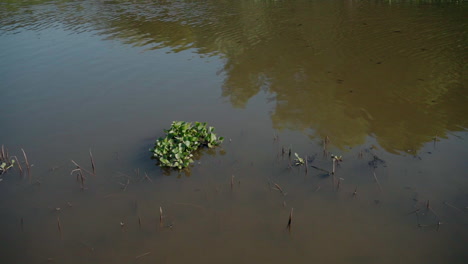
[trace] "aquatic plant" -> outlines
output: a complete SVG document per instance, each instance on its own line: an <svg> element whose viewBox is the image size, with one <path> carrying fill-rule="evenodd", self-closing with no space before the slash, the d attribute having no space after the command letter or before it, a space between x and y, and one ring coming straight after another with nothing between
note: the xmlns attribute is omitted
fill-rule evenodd
<svg viewBox="0 0 468 264"><path fill-rule="evenodd" d="M153 148L149 150L153 153L153 158L157 159L161 167L171 167L181 169L186 167L193 163L193 152L197 150L200 147L204 147L213 148L221 144L224 139L222 136L218 138L214 132L216 130L212 127L207 127L207 123L195 122L192 126L192 123L181 121L173 121L170 129L164 130L166 137L157 139Z"/></svg>
<svg viewBox="0 0 468 264"><path fill-rule="evenodd" d="M15 161L13 158L12 160L7 163L8 162L1 162L0 167L0 175L4 174L9 169L13 167L15 163Z"/></svg>
<svg viewBox="0 0 468 264"><path fill-rule="evenodd" d="M305 162L303 158L300 158L298 154L296 153L295 152L296 159L294 160L295 164L293 164L297 166L304 165L305 163Z"/></svg>

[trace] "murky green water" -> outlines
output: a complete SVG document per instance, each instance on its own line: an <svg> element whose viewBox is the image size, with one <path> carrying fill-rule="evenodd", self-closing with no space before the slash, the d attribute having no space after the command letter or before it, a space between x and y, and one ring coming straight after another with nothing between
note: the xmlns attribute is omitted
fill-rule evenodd
<svg viewBox="0 0 468 264"><path fill-rule="evenodd" d="M17 168L0 176L0 263L430 263L465 263L468 259L468 167L467 158L468 96L468 11L466 2L456 1L14 1L0 2L0 90L2 100L0 142L26 166L21 149L25 150L32 168L22 176ZM204 121L216 127L218 134L227 137L221 148L203 153L188 173L162 172L149 158L148 150L173 120ZM90 171L89 149L96 160L96 176L87 175L84 186L70 172L75 168L71 159ZM289 166L288 149L309 158L309 168ZM333 177L316 168L332 171L331 153L344 156ZM286 228L291 208L295 208L290 233ZM287 195L273 188L277 183ZM160 224L160 206L164 216Z"/></svg>

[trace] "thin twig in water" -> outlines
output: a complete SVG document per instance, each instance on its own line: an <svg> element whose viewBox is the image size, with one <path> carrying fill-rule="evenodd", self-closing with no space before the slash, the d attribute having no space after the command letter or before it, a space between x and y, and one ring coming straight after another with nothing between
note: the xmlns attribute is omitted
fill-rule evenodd
<svg viewBox="0 0 468 264"><path fill-rule="evenodd" d="M73 160L70 161L78 168L76 169L79 169L86 172L87 173L91 175L92 175L94 174L90 172L79 165Z"/></svg>
<svg viewBox="0 0 468 264"><path fill-rule="evenodd" d="M293 215L293 208L291 208L291 209L288 222L287 227L289 232L291 232L292 219Z"/></svg>
<svg viewBox="0 0 468 264"><path fill-rule="evenodd" d="M313 165L311 167L318 170L325 172L330 175L332 173L326 170Z"/></svg>
<svg viewBox="0 0 468 264"><path fill-rule="evenodd" d="M124 187L123 190L125 192L130 182L130 180L131 179L127 178L127 182Z"/></svg>
<svg viewBox="0 0 468 264"><path fill-rule="evenodd" d="M96 175L95 168L95 164L94 159L92 154L91 149L89 151L91 163L92 167L93 175Z"/></svg>
<svg viewBox="0 0 468 264"><path fill-rule="evenodd" d="M283 194L284 197L286 194L280 186L276 183L274 183L274 184L277 189L278 190L279 190L281 194Z"/></svg>
<svg viewBox="0 0 468 264"><path fill-rule="evenodd" d="M159 209L160 215L160 225L162 228L163 222L163 211L161 205Z"/></svg>
<svg viewBox="0 0 468 264"><path fill-rule="evenodd" d="M17 157L18 156L12 156L12 158L15 158L17 166L18 166L21 178L22 176L23 178L23 170L21 164L21 163Z"/></svg>
<svg viewBox="0 0 468 264"><path fill-rule="evenodd" d="M59 217L57 217L57 225L60 235L61 237L62 235L62 230L61 223Z"/></svg>
<svg viewBox="0 0 468 264"><path fill-rule="evenodd" d="M84 187L84 183L85 179L84 181L84 176L80 168L80 172L79 175L80 173L81 185L81 189L84 190L85 188Z"/></svg>
<svg viewBox="0 0 468 264"><path fill-rule="evenodd" d="M443 203L448 206L462 213L466 213L464 211L453 205L445 201Z"/></svg>
<svg viewBox="0 0 468 264"><path fill-rule="evenodd" d="M138 259L142 257L150 254L152 252L148 252L144 253L135 257L135 259Z"/></svg>
<svg viewBox="0 0 468 264"><path fill-rule="evenodd" d="M305 174L308 174L308 157L306 154L305 159Z"/></svg>
<svg viewBox="0 0 468 264"><path fill-rule="evenodd" d="M233 190L234 182L234 177L236 176L232 175L231 180L231 190Z"/></svg>
<svg viewBox="0 0 468 264"><path fill-rule="evenodd" d="M344 179L343 178L339 178L338 181L336 190L338 191L340 187L342 179L343 181Z"/></svg>
<svg viewBox="0 0 468 264"><path fill-rule="evenodd" d="M374 169L373 174L374 178L376 182L378 185L380 191L382 191L381 185L380 184L376 176L375 170Z"/></svg>
<svg viewBox="0 0 468 264"><path fill-rule="evenodd" d="M439 220L440 218L436 212L434 211L430 205L430 201L428 200L426 204L426 208L427 210L432 212Z"/></svg>
<svg viewBox="0 0 468 264"><path fill-rule="evenodd" d="M24 150L25 149L21 149L23 153L24 156L27 169L29 181L31 181L30 165L28 161L27 155L26 154Z"/></svg>
<svg viewBox="0 0 468 264"><path fill-rule="evenodd" d="M6 159L5 154L4 145L2 145L1 150L0 162L1 161L5 161Z"/></svg>
<svg viewBox="0 0 468 264"><path fill-rule="evenodd" d="M149 177L147 173L145 171L145 177L148 181L152 182L152 181Z"/></svg>

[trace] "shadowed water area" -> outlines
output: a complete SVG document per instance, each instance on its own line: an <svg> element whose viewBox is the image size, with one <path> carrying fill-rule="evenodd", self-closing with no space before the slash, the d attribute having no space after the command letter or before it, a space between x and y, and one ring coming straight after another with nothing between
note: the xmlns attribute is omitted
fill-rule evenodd
<svg viewBox="0 0 468 264"><path fill-rule="evenodd" d="M0 113L2 156L8 155L19 163L0 176L0 263L467 263L468 259L468 62L468 4L462 1L63 1L6 1L0 3L0 90L2 101ZM220 147L196 153L196 162L188 170L160 170L148 151L174 120L209 122L225 140ZM295 152L308 163L295 167ZM83 177L78 175L73 161L83 167ZM332 154L343 158L333 166ZM90 151L95 165L93 174Z"/></svg>

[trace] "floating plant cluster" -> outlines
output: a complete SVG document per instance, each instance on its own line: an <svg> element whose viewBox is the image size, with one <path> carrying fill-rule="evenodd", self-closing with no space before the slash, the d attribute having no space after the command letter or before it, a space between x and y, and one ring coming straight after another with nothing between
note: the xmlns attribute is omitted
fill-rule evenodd
<svg viewBox="0 0 468 264"><path fill-rule="evenodd" d="M164 130L166 137L157 139L155 143L154 148L149 150L153 153L153 158L157 159L161 167L170 167L180 169L187 167L193 162L193 152L197 150L200 147L214 148L223 142L223 137L218 138L214 132L214 127L207 127L207 123L194 122L194 124L182 121L174 121L169 129Z"/></svg>

